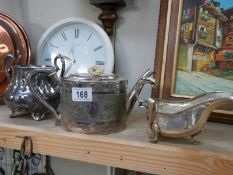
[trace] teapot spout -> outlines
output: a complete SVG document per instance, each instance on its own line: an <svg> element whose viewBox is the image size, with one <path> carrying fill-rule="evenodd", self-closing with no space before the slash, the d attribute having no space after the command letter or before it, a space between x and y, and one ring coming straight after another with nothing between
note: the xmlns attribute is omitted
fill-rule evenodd
<svg viewBox="0 0 233 175"><path fill-rule="evenodd" d="M156 80L152 77L153 73L152 71L148 70L146 70L144 74L141 76L140 77L133 87L132 89L127 96L126 103L126 112L127 116L132 110L137 100L139 95L141 92L141 91L145 84L151 84L153 88L155 85L156 87Z"/></svg>

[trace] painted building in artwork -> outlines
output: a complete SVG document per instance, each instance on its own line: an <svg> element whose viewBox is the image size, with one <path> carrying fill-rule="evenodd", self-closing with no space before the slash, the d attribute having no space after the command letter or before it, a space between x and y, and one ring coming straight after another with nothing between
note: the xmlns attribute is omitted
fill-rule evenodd
<svg viewBox="0 0 233 175"><path fill-rule="evenodd" d="M222 11L225 16L227 17L227 21L223 24L223 39L221 48L217 51L215 59L216 65L217 68L220 69L233 68L233 7L226 10Z"/></svg>
<svg viewBox="0 0 233 175"><path fill-rule="evenodd" d="M210 2L206 0L186 0L184 2L182 18L181 24L180 43L178 59L178 69L185 71L204 71L211 66L215 66L215 55L218 50L222 47L223 33L223 24L227 21L227 17L221 11L219 7L220 4L216 2Z"/></svg>

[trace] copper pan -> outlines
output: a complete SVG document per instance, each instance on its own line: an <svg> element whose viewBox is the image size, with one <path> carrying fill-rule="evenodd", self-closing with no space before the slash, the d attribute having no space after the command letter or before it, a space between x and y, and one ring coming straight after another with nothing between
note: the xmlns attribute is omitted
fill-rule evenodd
<svg viewBox="0 0 233 175"><path fill-rule="evenodd" d="M1 26L0 27L0 59L5 58L6 55L10 53L13 54L14 54L14 44L11 38L11 37L7 31ZM0 64L0 85L4 80L5 82L5 78L6 78L3 66L3 61L1 61Z"/></svg>
<svg viewBox="0 0 233 175"><path fill-rule="evenodd" d="M14 55L16 58L16 64L23 65L27 64L29 63L31 59L31 55L29 41L23 29L19 24L12 20L13 19L4 14L0 13L0 24L1 28L5 30L7 32L2 32L5 34L0 33L0 38L8 38L5 36L10 36L11 42L12 40L13 45L8 43L9 44L5 46L9 48L12 47L12 49L7 52L3 53L6 55L10 53ZM1 104L3 102L4 94L6 88L8 84L7 79L5 75L3 66L2 65L3 60L4 56L0 58L0 63L1 61L0 68L0 100Z"/></svg>
<svg viewBox="0 0 233 175"><path fill-rule="evenodd" d="M21 31L21 32L24 37L27 47L27 59L26 64L30 64L32 60L31 59L31 51L30 42L28 38L27 34L24 29L17 20L16 20L7 14L3 13L0 13L2 15L6 17L15 23L16 27L17 25L18 27Z"/></svg>

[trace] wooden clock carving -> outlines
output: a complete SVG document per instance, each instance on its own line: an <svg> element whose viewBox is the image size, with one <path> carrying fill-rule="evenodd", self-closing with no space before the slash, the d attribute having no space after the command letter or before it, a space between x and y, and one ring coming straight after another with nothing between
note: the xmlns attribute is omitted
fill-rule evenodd
<svg viewBox="0 0 233 175"><path fill-rule="evenodd" d="M91 4L97 7L102 9L103 11L99 16L99 18L102 22L105 30L108 35L111 36L113 33L113 27L115 23L115 22L118 18L116 11L117 11L117 8L122 7L124 7L126 4L124 0L89 0L90 4Z"/></svg>

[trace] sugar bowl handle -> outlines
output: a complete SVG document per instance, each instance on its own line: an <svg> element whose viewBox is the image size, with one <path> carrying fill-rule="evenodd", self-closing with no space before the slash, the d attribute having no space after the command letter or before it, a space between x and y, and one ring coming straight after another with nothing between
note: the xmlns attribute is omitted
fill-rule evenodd
<svg viewBox="0 0 233 175"><path fill-rule="evenodd" d="M60 60L62 64L60 77L64 77L65 67L65 61L62 55L60 54L58 55L54 58L54 64L57 71L60 70L60 69L58 65L57 61Z"/></svg>
<svg viewBox="0 0 233 175"><path fill-rule="evenodd" d="M9 82L12 78L12 74L11 76L10 71L9 64L8 64L11 59L13 62L13 66L16 65L16 59L12 54L8 54L4 59L3 62L4 70L8 80Z"/></svg>
<svg viewBox="0 0 233 175"><path fill-rule="evenodd" d="M42 67L34 70L26 76L27 83L32 93L36 99L40 102L49 110L50 110L57 120L58 123L60 120L60 118L55 108L54 108L45 100L42 97L37 91L35 85L31 82L33 82L32 79L34 77L38 74L42 74L40 73L46 74L50 77L54 79L52 80L59 83L56 84L58 84L57 88L60 88L60 78L58 78L56 69L55 69L52 67Z"/></svg>

